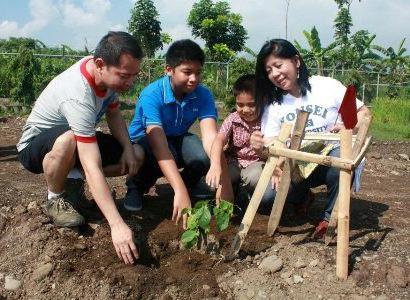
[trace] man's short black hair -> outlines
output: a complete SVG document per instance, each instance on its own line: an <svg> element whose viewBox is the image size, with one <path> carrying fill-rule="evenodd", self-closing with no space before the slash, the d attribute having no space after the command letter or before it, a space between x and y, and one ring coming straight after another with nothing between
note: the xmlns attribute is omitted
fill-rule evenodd
<svg viewBox="0 0 410 300"><path fill-rule="evenodd" d="M235 97L242 93L246 93L253 96L255 95L255 90L256 78L254 74L246 74L241 76L240 76L236 81L233 86L233 93Z"/></svg>
<svg viewBox="0 0 410 300"><path fill-rule="evenodd" d="M96 48L94 52L94 58L101 58L107 65L118 66L120 62L120 58L121 54L128 54L139 60L143 58L143 52L137 40L133 36L126 32L118 31L110 31L101 39Z"/></svg>
<svg viewBox="0 0 410 300"><path fill-rule="evenodd" d="M205 56L203 51L199 45L193 41L189 39L183 39L173 42L166 53L166 64L171 67L174 68L181 64L184 61L198 61L202 66L205 60Z"/></svg>

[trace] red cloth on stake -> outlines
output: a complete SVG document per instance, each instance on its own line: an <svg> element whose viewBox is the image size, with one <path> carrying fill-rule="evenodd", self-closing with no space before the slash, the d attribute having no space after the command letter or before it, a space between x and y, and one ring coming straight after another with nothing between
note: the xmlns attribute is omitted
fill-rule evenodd
<svg viewBox="0 0 410 300"><path fill-rule="evenodd" d="M343 100L339 109L339 112L341 116L343 122L346 129L353 129L356 125L358 121L357 116L356 95L356 90L354 86L355 85L349 85L346 90Z"/></svg>

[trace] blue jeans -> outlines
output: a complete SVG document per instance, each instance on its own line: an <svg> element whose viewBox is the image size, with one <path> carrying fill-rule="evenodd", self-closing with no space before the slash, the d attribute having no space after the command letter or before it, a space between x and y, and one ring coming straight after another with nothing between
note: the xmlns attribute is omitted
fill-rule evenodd
<svg viewBox="0 0 410 300"><path fill-rule="evenodd" d="M167 136L168 147L176 163L178 168L184 168L181 172L181 176L187 188L192 188L207 172L210 166L210 162L208 157L204 150L201 140L195 134L187 133L180 136ZM154 185L157 179L163 176L163 174L159 166L156 158L149 144L147 135L137 141L143 147L145 154L145 159L143 165L137 174L130 180L126 183L130 187L134 184L140 192L143 193L148 191L150 187Z"/></svg>
<svg viewBox="0 0 410 300"><path fill-rule="evenodd" d="M339 178L340 170L336 168L319 165L313 172L309 177L298 183L292 183L288 193L287 200L293 203L302 203L308 200L307 197L309 189L312 188L317 187L324 184L327 188L327 200L324 211L321 215L321 220L329 220L336 200L338 196L339 186ZM338 147L329 152L328 156L336 157L340 157L340 148Z"/></svg>

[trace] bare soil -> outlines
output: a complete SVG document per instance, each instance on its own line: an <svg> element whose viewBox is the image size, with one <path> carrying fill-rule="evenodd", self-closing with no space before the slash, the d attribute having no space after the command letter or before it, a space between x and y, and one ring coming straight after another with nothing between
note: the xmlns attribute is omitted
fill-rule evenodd
<svg viewBox="0 0 410 300"><path fill-rule="evenodd" d="M360 192L353 194L351 204L349 278L345 281L338 280L335 275L335 260L336 244L325 247L322 241L314 241L309 238L324 206L325 189L319 188L315 190L316 199L310 209L306 218L297 220L293 214L292 207L286 207L278 232L273 238L265 235L269 216L257 214L237 259L232 262L222 261L222 254L228 249L240 222L240 218L234 218L228 230L213 237L217 247L210 253L180 249L179 240L182 230L170 221L173 194L168 184L161 179L145 198L143 211L135 215L124 214L124 218L134 231L142 256L134 266L127 266L119 261L112 245L109 227L106 222L90 223L76 230L59 228L53 225L42 211L46 196L45 184L42 175L32 174L22 168L17 159L15 145L19 138L24 118L1 118L0 126L0 299L231 299L409 299L410 259L409 226L410 164L405 155L410 156L410 145L408 141L374 142L368 154ZM273 255L277 256L283 260L283 269L274 273L266 273L258 267L263 259ZM124 178L108 179L119 205L125 193ZM10 277L18 281L14 290L10 290Z"/></svg>

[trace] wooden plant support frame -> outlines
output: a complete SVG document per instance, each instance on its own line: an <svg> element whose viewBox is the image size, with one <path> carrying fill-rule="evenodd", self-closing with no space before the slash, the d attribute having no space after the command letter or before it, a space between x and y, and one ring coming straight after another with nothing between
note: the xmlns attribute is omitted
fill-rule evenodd
<svg viewBox="0 0 410 300"><path fill-rule="evenodd" d="M336 214L338 227L336 262L336 276L341 279L347 279L348 269L349 233L350 211L350 195L352 174L363 158L370 144L371 137L366 138L371 119L366 117L360 125L357 136L352 136L352 130L343 129L337 134L309 134L308 140L340 140L341 150L340 158L303 152L299 151L300 144L305 135L304 130L309 113L300 111L297 118L292 136L290 149L285 148L285 141L289 135L292 125L283 123L278 140L268 146L269 156L248 206L238 231L234 238L231 248L226 257L227 261L233 259L238 253L252 223L264 193L280 157L285 157L285 163L280 185L277 193L268 224L267 235L272 235L279 224L290 183L290 175L294 166L293 159L317 163L321 165L336 167L340 169L339 186L339 194L332 214L330 228L334 231L325 234L333 237L336 222L334 221ZM353 148L351 143L355 141Z"/></svg>

